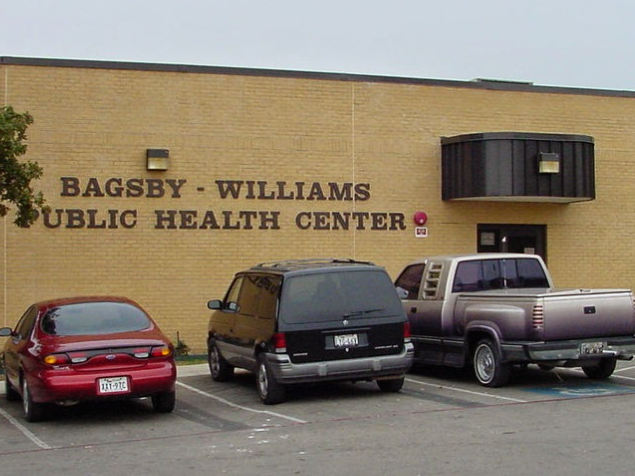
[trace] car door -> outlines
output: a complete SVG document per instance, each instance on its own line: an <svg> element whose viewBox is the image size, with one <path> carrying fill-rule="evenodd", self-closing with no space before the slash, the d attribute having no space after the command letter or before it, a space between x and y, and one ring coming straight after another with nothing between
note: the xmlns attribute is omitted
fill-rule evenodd
<svg viewBox="0 0 635 476"><path fill-rule="evenodd" d="M32 344L30 340L38 314L38 308L32 305L23 315L18 322L16 326L12 337L9 337L4 349L6 372L6 376L15 388L19 388L19 370L21 364L30 367L28 360L33 358L31 353L27 352L28 347Z"/></svg>
<svg viewBox="0 0 635 476"><path fill-rule="evenodd" d="M258 344L270 341L275 327L275 312L280 280L277 276L261 273L254 273L245 276L238 301L239 307L236 317L235 328L235 339L241 367L250 368L255 367L255 349Z"/></svg>
<svg viewBox="0 0 635 476"><path fill-rule="evenodd" d="M222 356L229 362L235 365L237 359L235 327L239 297L244 276L237 276L230 286L223 301L221 309L215 310L211 317L211 323L216 344Z"/></svg>

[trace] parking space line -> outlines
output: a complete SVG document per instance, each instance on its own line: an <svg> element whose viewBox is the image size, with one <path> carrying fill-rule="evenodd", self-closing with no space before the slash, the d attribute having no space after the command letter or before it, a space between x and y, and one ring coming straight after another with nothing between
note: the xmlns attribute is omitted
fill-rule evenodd
<svg viewBox="0 0 635 476"><path fill-rule="evenodd" d="M420 385L444 389L470 394L477 396L483 396L491 398L514 402L517 403L528 403L528 401L509 397L505 397L481 392L477 392L469 390L456 387L434 384L429 383L416 380L408 378L406 378L406 381Z"/></svg>
<svg viewBox="0 0 635 476"><path fill-rule="evenodd" d="M297 423L305 424L307 421L278 413L265 410L259 410L239 405L217 396L181 382L177 381L176 384L193 392L206 397L214 399L231 407L254 413L264 414L288 420Z"/></svg>
<svg viewBox="0 0 635 476"><path fill-rule="evenodd" d="M30 440L35 444L41 448L46 450L53 449L53 447L47 444L37 437L30 431L2 409L0 409L0 415L7 419L11 425L12 425L22 433Z"/></svg>
<svg viewBox="0 0 635 476"><path fill-rule="evenodd" d="M615 375L618 371L619 370L615 370L613 376L612 374L611 378L627 380L631 381L635 381L635 377L631 377L620 375ZM569 370L576 373L584 374L583 370L575 368ZM635 367L632 367L624 369L619 369L622 370L627 370L635 368Z"/></svg>
<svg viewBox="0 0 635 476"><path fill-rule="evenodd" d="M633 367L628 367L616 369L614 372L615 373L623 372L626 371L630 370L635 369L635 366L631 366Z"/></svg>

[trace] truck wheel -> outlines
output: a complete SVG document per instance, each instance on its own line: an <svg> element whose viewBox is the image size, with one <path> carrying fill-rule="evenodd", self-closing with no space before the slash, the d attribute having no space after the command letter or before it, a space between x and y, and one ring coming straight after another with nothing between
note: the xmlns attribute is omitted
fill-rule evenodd
<svg viewBox="0 0 635 476"><path fill-rule="evenodd" d="M214 381L222 382L231 380L234 374L234 367L225 360L220 353L217 347L213 342L208 345L208 362L211 375Z"/></svg>
<svg viewBox="0 0 635 476"><path fill-rule="evenodd" d="M285 390L284 386L278 382L272 372L264 354L260 354L258 357L258 364L256 378L257 389L259 396L263 403L268 405L282 403L285 399Z"/></svg>
<svg viewBox="0 0 635 476"><path fill-rule="evenodd" d="M609 378L613 373L615 369L617 360L614 358L606 358L601 360L599 364L594 366L583 366L582 369L587 376L591 379L598 380L603 380Z"/></svg>
<svg viewBox="0 0 635 476"><path fill-rule="evenodd" d="M483 339L478 344L474 353L473 363L475 374L480 384L489 387L499 387L505 385L509 380L511 373L511 365L501 362L496 347L491 339Z"/></svg>

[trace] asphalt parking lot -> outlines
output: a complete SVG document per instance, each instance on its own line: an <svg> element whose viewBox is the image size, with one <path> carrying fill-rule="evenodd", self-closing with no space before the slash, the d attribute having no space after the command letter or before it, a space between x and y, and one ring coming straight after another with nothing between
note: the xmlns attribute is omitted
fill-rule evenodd
<svg viewBox="0 0 635 476"><path fill-rule="evenodd" d="M176 410L171 414L153 414L149 401L118 402L58 408L46 422L30 424L22 420L20 403L0 399L0 467L3 475L27 471L34 474L66 475L105 474L245 474L370 475L469 474L557 474L586 475L609 471L631 473L635 460L632 448L635 441L635 364L622 361L611 380L599 383L588 380L581 372L570 368L544 372L533 366L514 374L509 385L500 389L481 388L467 372L443 369L414 369L408 376L402 393L393 394L380 393L374 383L338 383L294 388L283 405L262 406L255 391L253 375L239 371L233 382L217 383L210 378L206 365L179 366Z"/></svg>

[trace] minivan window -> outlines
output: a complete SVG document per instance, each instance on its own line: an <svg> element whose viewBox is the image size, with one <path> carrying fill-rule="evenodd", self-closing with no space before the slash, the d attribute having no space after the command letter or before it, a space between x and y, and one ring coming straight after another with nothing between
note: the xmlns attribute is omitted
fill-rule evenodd
<svg viewBox="0 0 635 476"><path fill-rule="evenodd" d="M316 322L347 319L352 320L363 318L393 316L403 313L403 308L389 277L384 271L366 270L359 271L347 270L285 277L281 299L280 317L285 323Z"/></svg>
<svg viewBox="0 0 635 476"><path fill-rule="evenodd" d="M151 324L145 313L136 307L125 303L111 302L87 302L60 306L49 310L43 318L41 324L41 329L47 334L59 336L84 335L94 335L127 332L149 328Z"/></svg>

